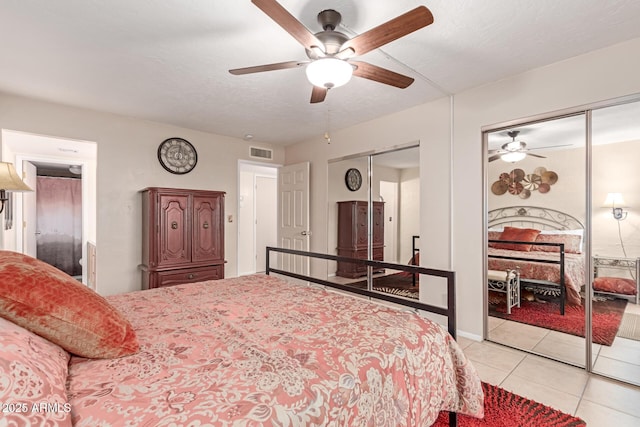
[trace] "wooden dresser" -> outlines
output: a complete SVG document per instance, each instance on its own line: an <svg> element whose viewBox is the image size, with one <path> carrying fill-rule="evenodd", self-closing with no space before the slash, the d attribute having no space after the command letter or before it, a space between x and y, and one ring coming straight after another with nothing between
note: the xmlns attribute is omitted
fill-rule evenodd
<svg viewBox="0 0 640 427"><path fill-rule="evenodd" d="M142 288L147 289L199 281L220 279L224 277L224 192L151 187L142 190L142 272Z"/></svg>
<svg viewBox="0 0 640 427"><path fill-rule="evenodd" d="M338 202L338 243L337 252L339 256L345 256L358 259L367 259L368 249L368 201L344 201ZM373 260L383 260L384 252L384 202L373 202L373 237L372 242ZM336 275L343 277L356 278L367 274L366 266L347 262L338 262Z"/></svg>

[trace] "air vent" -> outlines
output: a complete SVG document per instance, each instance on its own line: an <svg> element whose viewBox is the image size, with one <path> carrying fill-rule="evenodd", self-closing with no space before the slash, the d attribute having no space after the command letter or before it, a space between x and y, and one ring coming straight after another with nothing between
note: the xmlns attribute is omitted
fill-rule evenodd
<svg viewBox="0 0 640 427"><path fill-rule="evenodd" d="M251 147L250 150L251 150L250 155L251 157L271 160L272 159L273 151L269 149L258 148L256 147Z"/></svg>

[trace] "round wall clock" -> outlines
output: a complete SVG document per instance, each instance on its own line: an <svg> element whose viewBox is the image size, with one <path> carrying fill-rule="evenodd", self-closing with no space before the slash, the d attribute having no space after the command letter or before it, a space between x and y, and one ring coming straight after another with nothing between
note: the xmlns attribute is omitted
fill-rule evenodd
<svg viewBox="0 0 640 427"><path fill-rule="evenodd" d="M197 160L197 153L193 145L184 139L182 138L168 138L159 145L157 153L159 161L163 168L169 172L176 174L185 174L191 171L196 166Z"/></svg>
<svg viewBox="0 0 640 427"><path fill-rule="evenodd" d="M359 170L355 168L351 168L346 171L345 177L345 183L347 187L350 191L356 191L360 189L362 184L362 178L361 174Z"/></svg>

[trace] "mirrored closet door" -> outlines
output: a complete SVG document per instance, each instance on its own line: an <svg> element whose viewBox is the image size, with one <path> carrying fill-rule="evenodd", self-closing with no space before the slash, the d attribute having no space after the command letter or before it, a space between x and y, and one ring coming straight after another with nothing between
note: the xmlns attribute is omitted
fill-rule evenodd
<svg viewBox="0 0 640 427"><path fill-rule="evenodd" d="M328 253L359 259L367 259L405 264L417 263L419 239L419 146L414 144L392 150L351 156L330 161L328 167ZM357 287L370 287L377 291L418 299L418 279L389 269L368 269L363 264L348 262L328 263L328 280Z"/></svg>
<svg viewBox="0 0 640 427"><path fill-rule="evenodd" d="M585 366L585 314L588 309L584 296L586 261L584 238L586 220L585 171L586 115L578 114L572 116L520 125L494 131L487 134L488 154L486 167L488 188L487 195L487 285L488 338L493 341L580 366Z"/></svg>
<svg viewBox="0 0 640 427"><path fill-rule="evenodd" d="M639 287L640 251L640 171L637 159L640 159L640 101L592 110L592 177L591 181L592 219L591 243L594 273L593 286L592 336L593 346L592 364L594 372L640 386L640 320Z"/></svg>
<svg viewBox="0 0 640 427"><path fill-rule="evenodd" d="M640 202L640 176L636 159L640 157L640 101L614 102L558 117L492 129L484 134L485 147L487 240L486 249L486 336L489 340L573 365L613 378L640 385L640 311L639 307L640 237L640 217L637 207Z"/></svg>

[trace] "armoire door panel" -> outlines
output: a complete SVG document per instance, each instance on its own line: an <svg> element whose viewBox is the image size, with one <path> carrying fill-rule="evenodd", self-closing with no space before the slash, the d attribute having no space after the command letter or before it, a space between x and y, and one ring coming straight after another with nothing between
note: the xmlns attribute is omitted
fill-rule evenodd
<svg viewBox="0 0 640 427"><path fill-rule="evenodd" d="M355 228L355 232L356 246L362 247L366 248L368 241L368 208L366 202L362 203L358 203L356 206L356 219L357 223Z"/></svg>
<svg viewBox="0 0 640 427"><path fill-rule="evenodd" d="M223 209L221 196L210 197L206 196L194 196L193 201L193 238L192 243L193 247L192 258L193 262L199 262L221 260L224 258L223 249L224 249L220 224L222 224L222 213Z"/></svg>
<svg viewBox="0 0 640 427"><path fill-rule="evenodd" d="M190 220L188 217L188 196L182 195L160 195L160 210L159 229L160 235L159 242L160 244L158 266L173 265L191 262L191 252L190 235L188 231L190 227Z"/></svg>

